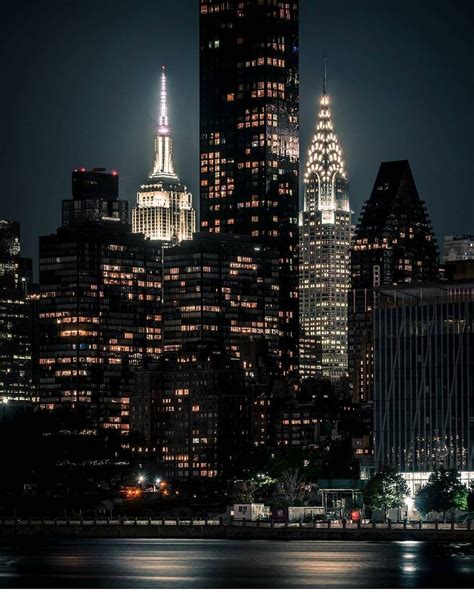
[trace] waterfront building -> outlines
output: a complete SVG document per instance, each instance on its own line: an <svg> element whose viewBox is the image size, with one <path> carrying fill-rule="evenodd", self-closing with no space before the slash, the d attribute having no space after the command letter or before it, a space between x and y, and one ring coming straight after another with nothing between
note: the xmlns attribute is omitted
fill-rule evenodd
<svg viewBox="0 0 474 592"><path fill-rule="evenodd" d="M141 235L131 233L127 220L127 202L118 199L118 176L103 169L81 170L72 173L72 200L63 202L63 225L52 235L40 237L39 250L40 269L38 298L39 394L41 408L53 409L59 406L82 407L86 409L93 428L110 428L127 432L129 428L129 398L133 389L133 374L149 359L160 355L162 350L161 322L162 256L161 244L148 241Z"/></svg>
<svg viewBox="0 0 474 592"><path fill-rule="evenodd" d="M160 101L160 114L155 139L155 156L153 166L148 178L141 186L137 196L137 201L132 210L132 232L137 233L142 233L151 240L160 240L166 246L178 243L183 240L190 240L195 230L195 211L192 204L192 195L182 183L175 171L173 156L173 140L169 123L167 96L167 84L164 65L161 74Z"/></svg>
<svg viewBox="0 0 474 592"><path fill-rule="evenodd" d="M20 257L20 224L14 221L0 220L0 399L8 405L11 401L29 401L32 396L32 380L31 357L32 330L31 309L28 299L28 295L31 285L31 260Z"/></svg>
<svg viewBox="0 0 474 592"><path fill-rule="evenodd" d="M407 479L413 492L426 481L431 472L442 467L460 470L463 481L467 483L474 478L474 354L474 277L470 281L446 282L416 286L402 286L382 288L377 291L377 302L374 314L374 343L375 365L374 398L374 433L376 469L389 465L397 468Z"/></svg>
<svg viewBox="0 0 474 592"><path fill-rule="evenodd" d="M307 161L305 176L304 210L300 214L299 313L300 324L299 355L300 378L306 378L317 375L323 376L335 381L347 375L348 369L347 339L348 305L347 299L350 285L351 210L349 206L347 177L341 149L331 118L330 101L327 89L325 64L323 92L320 102L319 114Z"/></svg>
<svg viewBox="0 0 474 592"><path fill-rule="evenodd" d="M442 259L443 263L447 263L455 261L467 261L474 260L474 235L465 235L453 236L452 235L444 237L443 253L443 257Z"/></svg>
<svg viewBox="0 0 474 592"><path fill-rule="evenodd" d="M246 390L244 373L237 360L231 358L224 350L207 345L203 345L165 354L155 368L137 373L136 388L131 401L131 430L141 440L141 445L158 463L163 474L167 479L184 480L194 478L233 477L245 460L250 448L251 412L251 399Z"/></svg>
<svg viewBox="0 0 474 592"><path fill-rule="evenodd" d="M249 236L257 243L276 251L279 255L280 275L279 305L280 345L280 368L285 375L297 370L298 328L298 208L299 132L298 1L263 2L255 0L224 2L217 0L200 0L200 205L201 231L215 234L230 233Z"/></svg>
<svg viewBox="0 0 474 592"><path fill-rule="evenodd" d="M374 305L374 290L380 286L397 285L412 285L437 280L439 271L437 244L425 204L419 197L408 161L382 162L371 195L364 205L356 228L351 250L351 290L349 296L349 367L354 399L362 404L373 400L373 357L372 316Z"/></svg>
<svg viewBox="0 0 474 592"><path fill-rule="evenodd" d="M265 340L265 349L275 365L280 357L279 344L279 297L278 253L268 250L252 241L248 236L202 233L196 233L194 239L165 250L163 277L163 336L164 352L179 351L189 345L209 344L218 345L231 356L240 359L242 365L251 376L257 369L251 365L252 352L248 343Z"/></svg>

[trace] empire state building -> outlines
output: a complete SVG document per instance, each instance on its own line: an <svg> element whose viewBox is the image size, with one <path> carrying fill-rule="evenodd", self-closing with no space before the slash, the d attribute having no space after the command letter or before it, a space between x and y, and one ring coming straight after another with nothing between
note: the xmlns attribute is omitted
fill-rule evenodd
<svg viewBox="0 0 474 592"><path fill-rule="evenodd" d="M305 174L304 210L300 214L300 257L299 278L300 318L300 377L323 376L335 381L348 374L347 334L348 304L347 300L350 281L351 212L349 207L347 178L341 148L333 126L330 109L330 100L327 89L325 64L324 71L324 85L316 128L309 151Z"/></svg>
<svg viewBox="0 0 474 592"><path fill-rule="evenodd" d="M169 246L184 240L191 240L195 229L195 211L192 206L192 195L181 182L175 171L173 159L173 143L168 120L167 85L165 67L162 65L160 96L160 114L155 139L155 155L153 167L147 180L140 188L137 194L137 201L132 210L132 232L144 234L146 238L162 241Z"/></svg>

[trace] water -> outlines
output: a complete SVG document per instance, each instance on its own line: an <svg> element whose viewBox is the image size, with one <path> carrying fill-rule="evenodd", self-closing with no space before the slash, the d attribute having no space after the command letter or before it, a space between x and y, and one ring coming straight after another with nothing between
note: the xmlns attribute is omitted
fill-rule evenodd
<svg viewBox="0 0 474 592"><path fill-rule="evenodd" d="M474 550L470 544L447 544L416 542L379 542L308 541L304 542L201 540L110 539L31 539L0 541L0 587L73 588L100 587L206 588L325 587L470 587L474 582Z"/></svg>

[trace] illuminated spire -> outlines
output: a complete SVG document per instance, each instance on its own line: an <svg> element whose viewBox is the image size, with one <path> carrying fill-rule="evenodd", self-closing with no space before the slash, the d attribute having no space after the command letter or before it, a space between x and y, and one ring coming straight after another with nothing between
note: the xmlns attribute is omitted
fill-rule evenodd
<svg viewBox="0 0 474 592"><path fill-rule="evenodd" d="M323 93L320 100L320 108L315 132L308 155L304 180L305 184L305 211L344 209L348 211L349 207L345 193L346 175L342 151L334 129L329 106L329 96L327 92L327 65L326 56L324 56L323 67Z"/></svg>
<svg viewBox="0 0 474 592"><path fill-rule="evenodd" d="M172 138L170 132L168 118L167 89L165 66L163 65L161 69L160 98L160 110L157 131L155 139L155 159L153 169L150 175L151 178L160 178L177 179L174 169L172 149Z"/></svg>
<svg viewBox="0 0 474 592"><path fill-rule="evenodd" d="M166 80L165 67L166 66L162 65L161 70L161 78L160 101L160 108L159 125L159 129L160 133L168 133L168 118L167 99Z"/></svg>
<svg viewBox="0 0 474 592"><path fill-rule="evenodd" d="M326 54L324 54L324 61L323 80L323 96L326 96L327 94L327 63Z"/></svg>

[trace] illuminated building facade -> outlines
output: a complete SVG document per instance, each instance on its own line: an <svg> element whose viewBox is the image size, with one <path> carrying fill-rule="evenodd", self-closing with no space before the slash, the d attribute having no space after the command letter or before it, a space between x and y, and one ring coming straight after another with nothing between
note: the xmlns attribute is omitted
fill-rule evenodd
<svg viewBox="0 0 474 592"><path fill-rule="evenodd" d="M135 394L131 400L131 431L140 438L147 451L155 456L164 475L169 479L186 480L192 478L210 478L218 476L233 476L250 449L251 405L244 381L244 373L236 360L231 358L222 350L203 345L187 351L165 354L155 369L137 373Z"/></svg>
<svg viewBox="0 0 474 592"><path fill-rule="evenodd" d="M279 297L278 254L272 251L268 251L245 236L203 233L197 233L194 239L165 250L163 277L164 351L180 351L191 344L219 344L230 356L241 359L244 365L243 347L251 341L267 340L268 355L277 361L279 354Z"/></svg>
<svg viewBox="0 0 474 592"><path fill-rule="evenodd" d="M374 434L376 469L389 465L395 467L405 475L413 491L426 481L431 472L441 467L457 469L466 483L474 476L474 280L461 282L445 282L414 287L402 286L378 290L374 317L374 348L375 370L374 401Z"/></svg>
<svg viewBox="0 0 474 592"><path fill-rule="evenodd" d="M25 401L30 400L32 393L32 374L31 361L32 325L30 304L28 300L28 292L31 281L31 259L20 258L20 224L14 221L0 220L0 401Z"/></svg>
<svg viewBox="0 0 474 592"><path fill-rule="evenodd" d="M160 244L146 241L142 235L133 235L126 223L126 202L118 202L118 176L96 169L92 171L77 170L73 174L73 202L64 206L65 217L63 225L54 235L40 237L40 281L38 306L40 351L38 365L40 403L43 408L52 409L61 405L81 406L88 410L92 427L111 428L127 432L129 427L128 410L134 371L142 366L148 358L157 356L162 352L161 333L162 250ZM94 204L90 204L89 187L94 187ZM106 212L99 219L98 212ZM120 212L120 216L109 213Z"/></svg>
<svg viewBox="0 0 474 592"><path fill-rule="evenodd" d="M161 76L160 103L160 110L159 121L155 138L155 158L152 170L146 182L141 186L137 196L137 202L132 211L132 232L137 233L143 233L146 238L163 241L165 245L175 244L183 240L190 240L195 230L195 211L192 206L192 195L180 181L175 171L173 159L173 141L169 125L168 112L166 79L165 70L163 65Z"/></svg>
<svg viewBox="0 0 474 592"><path fill-rule="evenodd" d="M350 284L350 268L351 214L349 206L347 180L341 148L333 127L327 91L325 72L323 92L316 129L309 152L305 176L305 193L304 210L300 215L299 311L300 325L300 347L299 358L301 379L319 375L335 381L348 374L347 338L348 308L347 300Z"/></svg>
<svg viewBox="0 0 474 592"><path fill-rule="evenodd" d="M461 235L459 236L447 236L444 238L443 253L443 263L455 261L469 261L474 260L474 235Z"/></svg>
<svg viewBox="0 0 474 592"><path fill-rule="evenodd" d="M245 235L279 253L280 269L279 319L280 327L280 368L285 375L297 369L298 302L298 208L299 133L298 2L277 0L246 0L242 1L200 0L200 203L201 231L212 233L232 233Z"/></svg>
<svg viewBox="0 0 474 592"><path fill-rule="evenodd" d="M438 254L436 240L424 202L419 197L408 161L382 162L370 197L364 204L352 243L351 254L351 290L349 296L349 365L354 399L361 403L371 402L373 398L373 330L372 317L374 305L374 290L379 287L393 285L411 285L435 281L438 277Z"/></svg>
<svg viewBox="0 0 474 592"><path fill-rule="evenodd" d="M333 435L337 433L336 426L336 422L324 417L315 407L314 403L299 403L292 401L281 412L276 423L276 442L278 447L295 447L316 450L320 448L324 441L330 442Z"/></svg>

